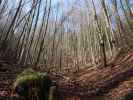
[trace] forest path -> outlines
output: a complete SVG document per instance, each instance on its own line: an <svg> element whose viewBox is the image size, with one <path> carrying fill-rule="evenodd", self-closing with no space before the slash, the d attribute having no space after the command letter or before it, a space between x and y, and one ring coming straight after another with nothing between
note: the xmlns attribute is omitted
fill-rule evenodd
<svg viewBox="0 0 133 100"><path fill-rule="evenodd" d="M69 80L69 82L61 82L59 87L62 89L60 89L61 93L64 92L63 94L72 95L78 96L80 99L78 100L100 100L101 97L101 100L121 100L120 97L123 97L131 91L133 91L133 79L132 81L133 73L133 52L131 51L125 54L120 57L117 57L117 58L113 60L112 65L108 65L112 67L108 67L99 69L94 69L96 70L89 71L80 76L79 76L73 80ZM124 93L124 90L128 90L126 91ZM68 100L74 100L72 99L68 98L70 99ZM117 94L117 97L114 96ZM122 88L122 91L118 91L121 90ZM114 91L118 90L117 91L117 92ZM62 97L65 98L65 97L66 96ZM85 99L86 98L88 99ZM118 99L115 99L116 98Z"/></svg>
<svg viewBox="0 0 133 100"><path fill-rule="evenodd" d="M69 78L65 80L57 77L55 76L51 76L58 80L58 90L60 94L60 100L121 100L121 97L123 97L129 93L131 91L133 91L133 51L131 51L127 53L115 58L111 63L109 66L97 69L89 70L87 70L87 69L79 73L76 73L76 77L72 78ZM1 64L0 71L0 95L9 95L11 92L11 86L13 81L17 75L18 74L25 68L23 67L14 66L6 64Z"/></svg>

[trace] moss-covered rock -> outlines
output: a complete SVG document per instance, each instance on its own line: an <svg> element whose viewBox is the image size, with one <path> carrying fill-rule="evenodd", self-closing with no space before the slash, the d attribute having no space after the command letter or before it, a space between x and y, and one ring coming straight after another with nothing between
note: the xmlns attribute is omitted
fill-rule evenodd
<svg viewBox="0 0 133 100"><path fill-rule="evenodd" d="M51 86L56 85L52 83L54 82L51 80L50 79L47 75L46 73L41 73L37 72L32 69L27 69L25 70L20 74L19 74L14 82L13 87L13 88L18 95L23 97L27 100L30 100L32 95L36 96L40 99L38 100L48 100L49 91Z"/></svg>
<svg viewBox="0 0 133 100"><path fill-rule="evenodd" d="M24 70L21 74L18 75L13 85L13 88L16 88L18 85L23 84L27 84L27 82L34 81L40 81L42 77L35 71L32 69L28 69Z"/></svg>

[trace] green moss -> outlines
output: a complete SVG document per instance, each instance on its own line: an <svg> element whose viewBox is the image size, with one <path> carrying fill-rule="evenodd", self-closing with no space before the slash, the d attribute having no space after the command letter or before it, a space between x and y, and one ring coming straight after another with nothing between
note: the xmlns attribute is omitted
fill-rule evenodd
<svg viewBox="0 0 133 100"><path fill-rule="evenodd" d="M35 71L32 69L28 69L24 70L21 74L18 75L14 83L13 87L16 88L16 86L20 85L21 84L25 84L30 81L34 81L41 80L41 76Z"/></svg>
<svg viewBox="0 0 133 100"><path fill-rule="evenodd" d="M52 85L53 87L53 81L49 79L49 76L48 78L47 73L41 73L37 72L32 69L26 69L20 74L19 74L14 82L13 87L15 91L18 95L23 97L27 100L31 100L26 98L30 98L32 94L35 92L35 94L36 92L39 98L39 100L48 100L49 93L49 89ZM30 92L34 92L33 93L29 94L31 93L29 93L29 89L33 89L36 91L31 90L33 91Z"/></svg>

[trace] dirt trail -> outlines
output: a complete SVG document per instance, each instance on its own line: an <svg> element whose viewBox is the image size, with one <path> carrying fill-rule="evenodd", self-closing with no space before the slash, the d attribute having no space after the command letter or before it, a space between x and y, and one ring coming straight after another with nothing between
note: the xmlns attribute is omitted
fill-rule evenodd
<svg viewBox="0 0 133 100"><path fill-rule="evenodd" d="M59 87L61 92L64 92L64 94L75 95L75 96L79 96L80 99L78 100L88 100L83 98L89 98L91 100L100 100L101 97L101 100L109 100L108 95L110 98L110 100L122 100L120 99L115 99L115 98L113 94L116 91L112 91L114 90L124 88L122 89L127 88L120 84L126 84L126 81L133 81L132 76L133 78L133 52L129 52L121 58L121 57L114 60L113 65L112 67L103 68L101 69L97 69L82 75L74 80L69 80L69 82L61 82ZM126 94L132 90L133 90L132 84L130 84L129 89L124 93ZM122 95L118 95L117 97L122 97ZM72 99L68 98L70 99L68 100L74 100ZM114 99L112 99L113 97ZM65 98L64 100L66 100Z"/></svg>

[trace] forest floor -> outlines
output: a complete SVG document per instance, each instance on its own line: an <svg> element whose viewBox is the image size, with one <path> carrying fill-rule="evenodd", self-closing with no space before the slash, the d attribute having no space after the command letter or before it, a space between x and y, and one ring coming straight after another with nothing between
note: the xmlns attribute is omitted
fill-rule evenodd
<svg viewBox="0 0 133 100"><path fill-rule="evenodd" d="M117 57L111 61L111 63L106 67L100 67L96 69L88 70L86 69L74 74L74 77L68 77L60 78L57 76L52 76L50 77L57 81L60 100L133 100L133 51L128 51L130 52L120 55L122 56ZM20 73L26 67L20 67L16 65L12 65L5 63L2 60L0 63L0 96L9 96L11 93L11 88L14 78L15 80L16 75ZM129 99L125 98L128 96L131 98ZM131 96L128 95L132 94L132 98Z"/></svg>

